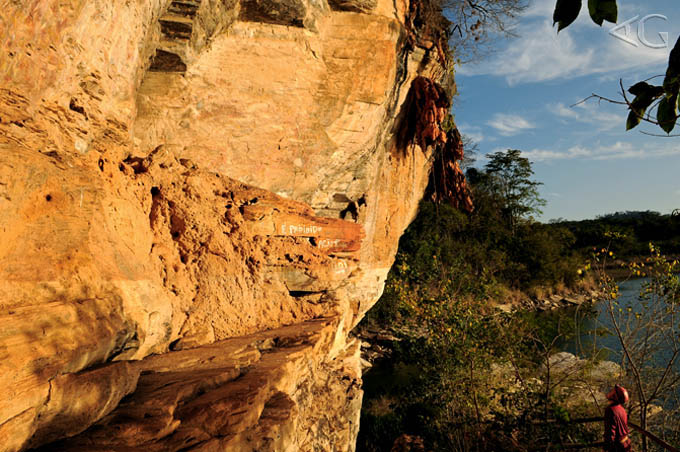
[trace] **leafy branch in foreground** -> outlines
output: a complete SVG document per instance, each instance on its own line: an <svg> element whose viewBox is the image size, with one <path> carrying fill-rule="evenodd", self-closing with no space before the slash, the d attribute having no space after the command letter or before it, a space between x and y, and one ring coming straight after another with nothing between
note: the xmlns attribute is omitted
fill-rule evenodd
<svg viewBox="0 0 680 452"><path fill-rule="evenodd" d="M630 109L625 128L630 131L643 121L658 125L667 135L673 131L679 117L680 83L680 37L670 54L668 65L664 80L662 85L653 85L643 81L637 83L629 88L628 92L634 96L633 100L629 101L623 89L624 104ZM554 24L558 24L558 32L572 24L578 16L582 7L582 0L557 0L553 16ZM618 14L617 0L588 0L588 6L591 19L601 27L605 21L616 23ZM603 100L612 101L601 96L593 95ZM651 111L655 111L655 115L650 114Z"/></svg>
<svg viewBox="0 0 680 452"><path fill-rule="evenodd" d="M575 21L579 15L582 7L582 0L557 0L556 6L554 11L553 18L554 24L558 24L558 32L567 27ZM618 9L616 0L589 0L588 5L589 13L591 18L597 25L602 26L604 21L616 23L618 14Z"/></svg>
<svg viewBox="0 0 680 452"><path fill-rule="evenodd" d="M680 387L680 285L678 274L680 267L678 261L662 255L658 248L649 243L649 256L643 262L629 262L628 267L631 278L647 277L641 285L639 296L629 299L621 296L619 283L606 273L607 262L616 259L614 253L607 247L593 253L591 264L598 276L602 291L607 294L606 310L610 323L609 328L621 347L619 355L625 382L631 389L631 415L644 430L651 429L666 440L675 441L680 433L678 425L678 396ZM646 437L641 437L641 449L646 452L648 448ZM624 238L621 234L611 233L609 238L618 240Z"/></svg>

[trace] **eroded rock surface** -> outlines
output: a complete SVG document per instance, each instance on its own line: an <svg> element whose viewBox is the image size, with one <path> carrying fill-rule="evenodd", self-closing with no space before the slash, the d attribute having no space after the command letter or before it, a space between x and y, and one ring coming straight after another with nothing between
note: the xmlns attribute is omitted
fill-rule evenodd
<svg viewBox="0 0 680 452"><path fill-rule="evenodd" d="M167 353L133 363L133 367L140 375L134 397L123 401L117 408L86 433L45 447L39 450L86 451L143 451L211 450L261 451L335 450L338 444L351 444L358 428L357 406L361 403L360 370L357 366L358 342L346 344L336 336L338 322L332 319L321 319L252 335L221 341L195 349Z"/></svg>
<svg viewBox="0 0 680 452"><path fill-rule="evenodd" d="M431 150L399 139L405 120L404 103L417 76L440 81L444 75L435 51L414 46L405 27L408 4L384 0L335 2L312 0L199 0L126 2L34 0L7 4L0 10L0 361L0 451L17 451L39 446L46 450L353 450L361 402L358 344L347 340L348 333L379 297L401 234L412 218L428 180Z"/></svg>

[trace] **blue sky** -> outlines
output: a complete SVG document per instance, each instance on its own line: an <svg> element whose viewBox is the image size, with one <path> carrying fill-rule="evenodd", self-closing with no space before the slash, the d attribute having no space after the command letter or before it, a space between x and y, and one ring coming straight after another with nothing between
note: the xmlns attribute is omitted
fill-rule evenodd
<svg viewBox="0 0 680 452"><path fill-rule="evenodd" d="M519 149L533 162L537 180L543 182L541 193L548 203L539 219L544 221L560 217L570 219L592 218L600 214L626 210L655 210L665 213L680 207L680 138L661 138L644 135L640 131L663 133L657 126L643 125L632 131L625 132L626 107L591 101L572 107L592 93L619 99L619 78L628 87L636 82L665 72L669 53L680 33L680 11L676 0L652 1L647 2L619 0L619 24L637 16L641 18L653 14L665 15L668 19L654 18L645 21L643 39L655 46L664 45L663 32L668 33L668 47L653 49L642 44L638 35L640 20L631 23L628 37L636 46L612 36L609 32L615 25L606 23L600 29L587 15L586 0L581 15L573 25L557 34L551 19L555 0L534 0L515 26L516 37L495 42L495 52L478 62L459 66L456 77L459 93L453 103L453 112L461 132L478 143L480 157L477 166L484 165L483 154L510 148ZM616 32L624 36L625 27Z"/></svg>

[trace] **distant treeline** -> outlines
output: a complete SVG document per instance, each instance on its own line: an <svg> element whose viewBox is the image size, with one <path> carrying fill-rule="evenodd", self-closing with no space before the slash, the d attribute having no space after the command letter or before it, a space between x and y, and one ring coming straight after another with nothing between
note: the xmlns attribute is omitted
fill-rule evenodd
<svg viewBox="0 0 680 452"><path fill-rule="evenodd" d="M626 211L603 215L591 219L578 221L554 220L550 222L551 226L567 228L574 235L575 241L573 246L576 251L586 254L593 248L602 248L611 245L611 248L619 258L629 259L647 255L649 251L648 245L651 241L667 255L680 255L680 215L663 214L653 211ZM611 242L606 236L607 232L619 233L621 237Z"/></svg>

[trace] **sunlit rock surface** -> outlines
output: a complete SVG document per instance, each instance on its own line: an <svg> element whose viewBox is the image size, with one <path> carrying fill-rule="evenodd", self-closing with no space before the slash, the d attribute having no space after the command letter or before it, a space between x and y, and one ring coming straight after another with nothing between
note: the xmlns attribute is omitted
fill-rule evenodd
<svg viewBox="0 0 680 452"><path fill-rule="evenodd" d="M413 79L420 75L440 80L444 74L431 53L408 43L404 25L405 3L388 1L204 0L126 2L33 0L3 4L0 16L0 342L0 451L16 451L42 446L44 450L143 451L198 450L293 451L353 450L361 404L359 344L347 338L350 330L379 298L401 234L412 218L428 179L430 153L414 144L397 143L403 116L402 108Z"/></svg>

